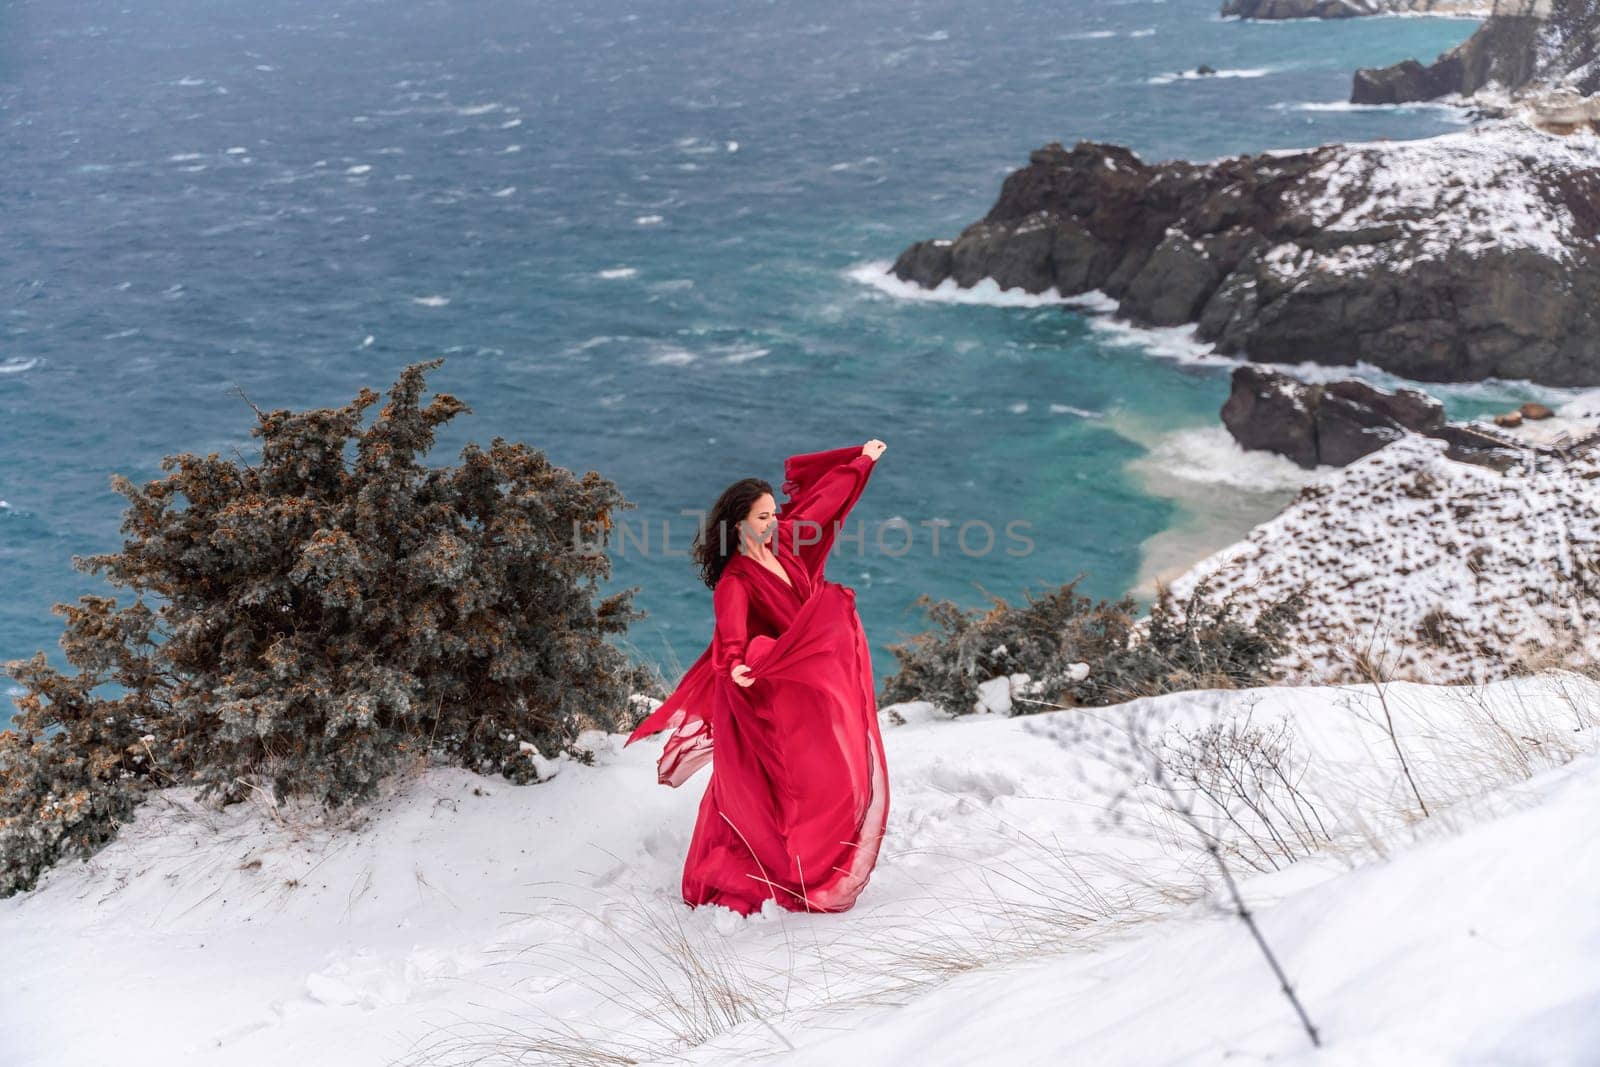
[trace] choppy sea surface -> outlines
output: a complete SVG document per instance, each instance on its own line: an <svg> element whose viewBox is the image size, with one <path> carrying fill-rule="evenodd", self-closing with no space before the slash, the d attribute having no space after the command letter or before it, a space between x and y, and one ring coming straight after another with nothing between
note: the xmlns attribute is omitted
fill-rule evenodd
<svg viewBox="0 0 1600 1067"><path fill-rule="evenodd" d="M887 645L923 628L919 593L976 606L1081 578L1092 595L1148 594L1151 579L1230 541L1283 502L1303 476L1281 459L1237 452L1218 423L1230 366L1204 357L1183 331L1130 330L1094 309L987 291L928 299L881 280L883 268L912 240L954 234L989 209L1003 177L1047 141L1117 140L1149 159L1198 158L1343 140L1426 137L1461 127L1461 115L1436 107L1360 109L1343 105L1355 67L1432 56L1469 35L1472 20L1409 18L1258 24L1219 20L1214 0L977 4L930 0L879 4L735 2L554 4L267 0L244 4L0 1L0 554L0 661L44 650L61 665L53 603L111 589L70 558L119 548L122 504L108 477L157 478L165 454L252 451L250 401L263 408L344 405L363 386L385 389L408 362L445 356L429 383L472 407L442 434L431 461L453 463L463 442L505 436L544 449L557 464L610 476L639 508L620 516L634 532L607 588L640 587L630 648L672 672L694 660L710 636L711 598L682 554L700 510L731 480L754 473L778 485L784 455L883 438L890 446L858 511L864 543L834 558L829 575L856 588L880 676L894 666ZM1552 391L1492 382L1441 391L1456 418ZM1218 77L1182 76L1204 62Z"/></svg>

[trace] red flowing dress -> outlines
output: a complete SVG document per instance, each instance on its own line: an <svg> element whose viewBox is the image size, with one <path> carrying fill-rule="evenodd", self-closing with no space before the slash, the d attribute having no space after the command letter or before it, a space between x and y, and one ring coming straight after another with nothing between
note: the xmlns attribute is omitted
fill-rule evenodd
<svg viewBox="0 0 1600 1067"><path fill-rule="evenodd" d="M709 760L713 764L684 867L681 892L689 905L720 904L748 916L770 898L787 910L837 912L849 909L866 885L876 861L889 807L887 767L878 722L870 654L851 589L824 577L825 562L845 517L863 492L875 462L856 446L788 457L782 490L790 499L779 509L773 550L789 582L735 550L714 589L715 636L666 701L632 732L627 744L665 729L673 731L658 762L658 781L676 788ZM743 661L756 680L742 688L728 674Z"/></svg>

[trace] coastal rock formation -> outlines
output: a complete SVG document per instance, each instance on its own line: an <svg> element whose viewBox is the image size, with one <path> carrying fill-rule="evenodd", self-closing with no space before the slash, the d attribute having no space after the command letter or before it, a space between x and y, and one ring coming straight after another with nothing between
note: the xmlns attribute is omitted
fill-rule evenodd
<svg viewBox="0 0 1600 1067"><path fill-rule="evenodd" d="M1446 424L1443 404L1424 393L1404 388L1391 393L1354 378L1323 384L1309 384L1282 373L1247 365L1234 370L1230 395L1220 412L1225 426L1243 449L1276 451L1307 469L1320 465L1346 466L1404 437L1409 432L1444 440L1448 458L1504 470L1530 451L1530 447L1470 426Z"/></svg>
<svg viewBox="0 0 1600 1067"><path fill-rule="evenodd" d="M1496 122L1430 140L1343 145L1229 158L1210 163L1146 163L1125 147L1081 141L1070 151L1055 143L1032 152L1029 165L1007 176L993 209L954 239L921 241L904 250L890 269L898 278L925 286L971 286L984 278L1034 294L1054 289L1065 297L1098 290L1118 302L1118 314L1142 325L1195 324L1197 338L1223 352L1261 362L1351 365L1362 360L1414 380L1459 381L1501 376L1564 385L1600 383L1600 138L1552 137L1515 122Z"/></svg>
<svg viewBox="0 0 1600 1067"><path fill-rule="evenodd" d="M1600 92L1600 6L1592 0L1496 0L1493 14L1469 39L1425 66L1413 58L1386 68L1358 70L1354 78L1351 101L1357 104L1389 104L1436 99L1454 94L1467 97L1493 86L1511 97L1539 97L1558 90L1567 98L1562 102L1544 105L1592 120L1600 117L1584 100Z"/></svg>
<svg viewBox="0 0 1600 1067"><path fill-rule="evenodd" d="M1266 20L1310 18L1333 19L1400 13L1472 16L1487 16L1492 5L1486 0L1225 0L1221 9L1221 16Z"/></svg>
<svg viewBox="0 0 1600 1067"><path fill-rule="evenodd" d="M1390 393L1353 378L1321 385L1306 383L1281 373L1252 366L1235 368L1230 395L1220 412L1225 426L1243 448L1278 452L1306 469L1320 465L1344 466L1388 444L1410 431L1427 433L1445 426L1444 405L1423 393L1405 389Z"/></svg>

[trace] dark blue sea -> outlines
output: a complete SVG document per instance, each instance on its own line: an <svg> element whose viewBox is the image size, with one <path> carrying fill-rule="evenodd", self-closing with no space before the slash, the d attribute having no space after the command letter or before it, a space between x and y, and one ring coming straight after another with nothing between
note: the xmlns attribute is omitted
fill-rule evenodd
<svg viewBox="0 0 1600 1067"><path fill-rule="evenodd" d="M994 293L916 300L874 280L910 241L954 234L988 210L1005 175L1049 140L1112 139L1153 160L1447 133L1464 120L1445 108L1353 109L1344 105L1354 67L1432 56L1469 35L1473 21L1414 17L1259 25L1217 19L1215 0L978 4L925 0L878 4L597 0L581 4L397 0L11 1L0 8L0 661L45 650L62 665L54 603L113 589L72 567L71 557L119 549L122 503L109 478L155 479L165 454L252 451L250 401L263 408L344 405L364 386L385 389L408 362L444 356L429 382L472 406L441 437L431 461L451 464L466 440L521 439L574 471L599 470L639 506L621 516L651 547L616 557L613 587L639 586L631 649L671 672L693 661L710 636L711 599L684 557L693 519L730 480L754 474L778 484L784 455L883 438L890 445L860 506L864 548L835 557L829 575L856 588L880 678L895 663L886 646L924 627L914 601L923 592L974 607L1082 577L1084 592L1118 597L1232 540L1287 499L1300 475L1278 459L1238 454L1217 423L1229 366L1199 358L1181 331L1129 330L1088 309ZM1550 391L1493 382L1443 393L1456 417ZM1025 522L1031 551L1010 556L1006 525ZM1205 80L1178 76L1204 62L1222 72Z"/></svg>

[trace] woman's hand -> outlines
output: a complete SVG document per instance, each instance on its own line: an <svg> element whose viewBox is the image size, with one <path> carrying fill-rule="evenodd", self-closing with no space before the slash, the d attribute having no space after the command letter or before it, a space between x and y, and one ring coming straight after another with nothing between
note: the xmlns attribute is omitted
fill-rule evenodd
<svg viewBox="0 0 1600 1067"><path fill-rule="evenodd" d="M871 439L863 447L863 454L868 456L875 462L882 454L886 448L886 444L882 440L876 439Z"/></svg>
<svg viewBox="0 0 1600 1067"><path fill-rule="evenodd" d="M734 666L731 671L730 675L734 682L742 687L749 687L755 680L751 673L750 668L742 663Z"/></svg>

